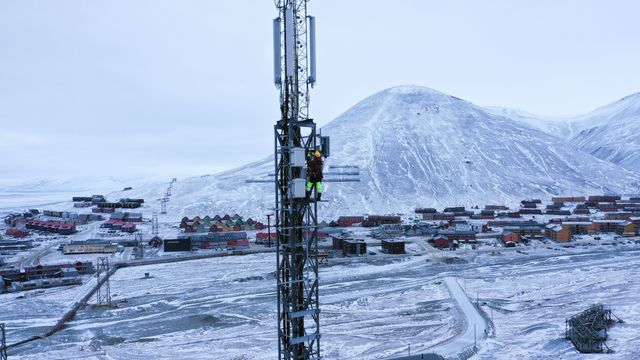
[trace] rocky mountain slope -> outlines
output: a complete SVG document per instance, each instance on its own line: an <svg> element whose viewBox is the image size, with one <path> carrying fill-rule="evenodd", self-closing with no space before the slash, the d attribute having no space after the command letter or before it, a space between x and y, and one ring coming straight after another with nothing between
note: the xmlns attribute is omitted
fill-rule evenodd
<svg viewBox="0 0 640 360"><path fill-rule="evenodd" d="M331 136L332 155L326 161L328 172L334 166L359 166L361 182L326 183L325 198L329 201L321 205L321 217L327 219L346 214L407 212L418 206L481 205L485 203L513 203L523 198L544 197L560 194L591 194L638 191L640 177L635 173L571 147L564 139L494 109L487 109L428 88L413 86L401 86L384 90L361 101L322 129L323 134ZM174 186L172 199L168 205L171 213L177 216L217 212L237 212L243 209L250 216L259 216L273 207L273 183L246 183L250 179L267 179L267 173L273 173L272 157L220 174L179 180ZM164 187L149 187L138 196L160 197Z"/></svg>
<svg viewBox="0 0 640 360"><path fill-rule="evenodd" d="M485 108L428 88L415 86L399 86L382 91L363 100L322 128L323 135L330 135L332 154L325 162L326 172L335 174L340 166L358 166L360 182L326 182L324 200L319 211L321 219L333 219L337 216L352 214L411 212L416 206L469 206L497 203L516 204L520 199L565 194L640 193L640 176L636 171L638 139L637 130L639 95L634 95L582 117L563 122L551 122L523 112L498 108ZM180 179L173 186L167 217L178 218L187 215L222 213L242 213L246 216L260 217L274 207L273 182L252 183L246 180L268 180L273 172L272 156L223 173ZM109 197L143 197L157 209L169 182L133 186L134 190L110 192Z"/></svg>
<svg viewBox="0 0 640 360"><path fill-rule="evenodd" d="M616 102L574 119L569 123L574 133L571 139L572 145L601 159L609 161L635 171L640 170L640 92L621 99Z"/></svg>

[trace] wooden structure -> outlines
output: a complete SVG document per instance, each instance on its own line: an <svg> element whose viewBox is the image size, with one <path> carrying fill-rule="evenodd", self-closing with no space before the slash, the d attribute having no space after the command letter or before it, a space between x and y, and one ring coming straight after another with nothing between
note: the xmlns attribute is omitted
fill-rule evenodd
<svg viewBox="0 0 640 360"><path fill-rule="evenodd" d="M608 336L607 331L608 327L613 323L611 310L604 307L604 305L596 304L581 313L570 318L565 321L565 338L571 341L579 352L584 353L596 353L611 352L605 342Z"/></svg>

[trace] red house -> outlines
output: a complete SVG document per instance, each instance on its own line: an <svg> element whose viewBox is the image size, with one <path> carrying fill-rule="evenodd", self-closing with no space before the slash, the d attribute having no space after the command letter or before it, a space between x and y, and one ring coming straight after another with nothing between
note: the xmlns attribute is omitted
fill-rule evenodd
<svg viewBox="0 0 640 360"><path fill-rule="evenodd" d="M16 238L23 238L27 236L28 234L29 233L23 230L17 230L13 233L13 237Z"/></svg>
<svg viewBox="0 0 640 360"><path fill-rule="evenodd" d="M263 240L267 240L269 236L269 234L267 233L256 233L256 239ZM277 238L277 233L271 233L271 239L274 240Z"/></svg>
<svg viewBox="0 0 640 360"><path fill-rule="evenodd" d="M511 232L505 232L502 236L502 241L505 243L509 242L516 243L519 241L519 235L515 233Z"/></svg>
<svg viewBox="0 0 640 360"><path fill-rule="evenodd" d="M357 223L361 223L365 220L363 216L340 216L337 221L339 227L350 227Z"/></svg>
<svg viewBox="0 0 640 360"><path fill-rule="evenodd" d="M441 235L434 237L434 246L441 249L450 247L450 242L448 238L448 237Z"/></svg>

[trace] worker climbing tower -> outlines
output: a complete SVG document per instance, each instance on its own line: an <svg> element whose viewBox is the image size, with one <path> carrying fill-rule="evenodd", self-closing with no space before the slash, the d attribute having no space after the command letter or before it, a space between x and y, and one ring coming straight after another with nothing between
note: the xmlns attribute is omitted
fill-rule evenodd
<svg viewBox="0 0 640 360"><path fill-rule="evenodd" d="M317 241L317 202L305 198L306 154L312 150L321 150L321 140L316 134L316 124L309 117L309 88L315 84L315 19L307 14L307 0L275 0L279 15L273 22L274 48L274 81L280 92L280 107L281 117L274 127L275 206L275 219L277 242L278 349L280 360L320 359L320 343Z"/></svg>

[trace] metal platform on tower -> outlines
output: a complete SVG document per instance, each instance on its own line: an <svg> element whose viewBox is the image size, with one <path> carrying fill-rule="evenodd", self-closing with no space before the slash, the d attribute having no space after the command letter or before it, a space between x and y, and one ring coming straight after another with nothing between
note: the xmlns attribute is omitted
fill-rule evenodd
<svg viewBox="0 0 640 360"><path fill-rule="evenodd" d="M323 182L328 183L336 183L357 182L361 182L360 173L360 168L356 165L329 165L328 167L329 171L324 171L323 173L324 177ZM273 183L275 180L275 173L268 173L259 177L245 180L246 183ZM328 158L328 152L323 155Z"/></svg>

